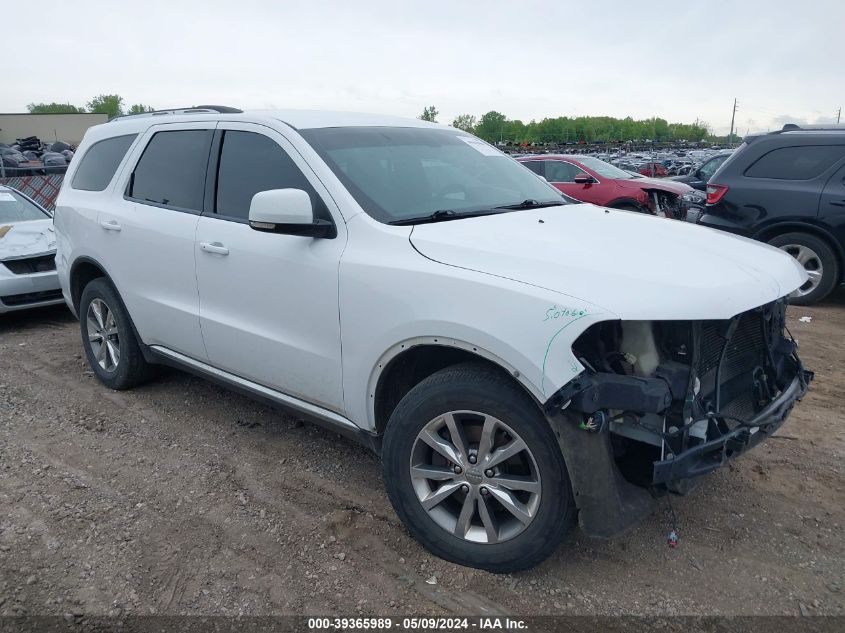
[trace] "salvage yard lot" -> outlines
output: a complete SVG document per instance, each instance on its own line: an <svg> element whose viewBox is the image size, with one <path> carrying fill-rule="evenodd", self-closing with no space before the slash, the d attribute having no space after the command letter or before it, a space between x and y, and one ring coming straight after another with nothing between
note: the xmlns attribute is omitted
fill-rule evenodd
<svg viewBox="0 0 845 633"><path fill-rule="evenodd" d="M789 309L789 326L801 346L802 359L817 375L810 392L775 438L710 477L691 496L674 499L681 544L672 550L665 543L672 522L664 500L652 516L623 539L601 543L576 534L538 569L502 576L460 567L430 556L403 528L386 498L378 459L363 448L328 431L305 424L197 378L167 369L159 380L130 392L112 392L99 385L82 356L77 323L64 308L0 317L0 615L53 613L120 614L476 614L845 614L845 293L841 290L819 307Z"/></svg>

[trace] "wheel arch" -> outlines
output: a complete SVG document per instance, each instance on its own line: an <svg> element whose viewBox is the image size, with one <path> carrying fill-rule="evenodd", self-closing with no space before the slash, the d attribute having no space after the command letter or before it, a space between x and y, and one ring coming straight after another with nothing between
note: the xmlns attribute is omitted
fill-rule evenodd
<svg viewBox="0 0 845 633"><path fill-rule="evenodd" d="M404 396L425 378L446 367L472 361L479 361L506 376L523 390L537 406L541 407L541 391L518 370L496 355L477 345L451 338L430 336L408 339L393 346L380 357L373 370L368 385L369 415L373 430L379 434L383 433L391 414Z"/></svg>
<svg viewBox="0 0 845 633"><path fill-rule="evenodd" d="M69 280L69 288L74 311L79 315L79 307L83 290L87 284L97 278L104 277L114 286L114 283L102 264L91 257L85 256L81 256L74 261L70 269Z"/></svg>
<svg viewBox="0 0 845 633"><path fill-rule="evenodd" d="M821 226L805 222L782 222L767 226L757 231L752 237L758 241L767 242L777 236L793 232L809 234L822 240L830 247L836 258L839 271L840 280L845 278L845 253L841 244L831 233Z"/></svg>

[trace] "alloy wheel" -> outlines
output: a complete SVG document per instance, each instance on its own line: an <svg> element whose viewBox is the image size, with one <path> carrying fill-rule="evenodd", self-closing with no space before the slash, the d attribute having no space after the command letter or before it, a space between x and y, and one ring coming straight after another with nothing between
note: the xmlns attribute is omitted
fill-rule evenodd
<svg viewBox="0 0 845 633"><path fill-rule="evenodd" d="M541 480L536 461L527 445L512 428L494 417L474 411L451 411L431 420L418 434L411 451L410 473L413 488L422 507L441 528L466 541L491 544L508 540L520 534L530 525L538 510L541 494Z"/></svg>
<svg viewBox="0 0 845 633"><path fill-rule="evenodd" d="M96 298L90 302L87 312L86 318L88 341L94 357L101 368L110 373L116 370L120 360L120 344L118 328L113 312L102 299Z"/></svg>
<svg viewBox="0 0 845 633"><path fill-rule="evenodd" d="M802 266L808 275L808 280L799 288L794 291L793 296L806 296L816 289L822 280L824 270L821 259L817 253L809 247L798 244L789 244L778 247L793 256Z"/></svg>

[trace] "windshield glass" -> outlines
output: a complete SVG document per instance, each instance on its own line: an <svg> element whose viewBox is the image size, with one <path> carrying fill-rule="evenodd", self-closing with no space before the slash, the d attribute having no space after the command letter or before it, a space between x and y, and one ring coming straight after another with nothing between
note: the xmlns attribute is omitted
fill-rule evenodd
<svg viewBox="0 0 845 633"><path fill-rule="evenodd" d="M348 128L320 128L299 131L322 157L360 205L373 218L385 223L425 217L443 209L455 212L453 217L531 201L540 204L559 204L568 202L557 190L519 163L483 141L455 130L379 127L352 127Z"/></svg>
<svg viewBox="0 0 845 633"><path fill-rule="evenodd" d="M0 223L25 221L32 220L43 220L50 217L37 206L16 192L8 190L0 189Z"/></svg>
<svg viewBox="0 0 845 633"><path fill-rule="evenodd" d="M633 175L606 162L596 158L587 156L578 156L579 162L589 169L606 178L615 179L633 179Z"/></svg>

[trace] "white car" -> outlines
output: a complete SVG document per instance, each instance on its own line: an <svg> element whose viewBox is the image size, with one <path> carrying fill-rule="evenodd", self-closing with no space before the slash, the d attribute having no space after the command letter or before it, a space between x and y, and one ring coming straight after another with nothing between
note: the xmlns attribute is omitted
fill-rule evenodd
<svg viewBox="0 0 845 633"><path fill-rule="evenodd" d="M64 182L55 216L60 280L67 304L80 316L82 342L91 367L105 386L123 390L149 378L156 363L178 366L285 408L357 439L382 454L388 496L410 531L431 551L451 561L499 572L528 568L547 556L577 521L587 534L608 537L619 534L652 509L652 493L685 492L691 483L773 432L805 391L809 378L784 331L785 297L805 281L805 273L790 256L772 247L688 224L584 204L571 204L550 185L488 143L448 126L385 116L304 111L245 112L211 106L126 117L89 129Z"/></svg>
<svg viewBox="0 0 845 633"><path fill-rule="evenodd" d="M37 307L62 304L64 301L57 277L55 262L56 240L50 213L32 200L15 189L0 185L0 314Z"/></svg>

